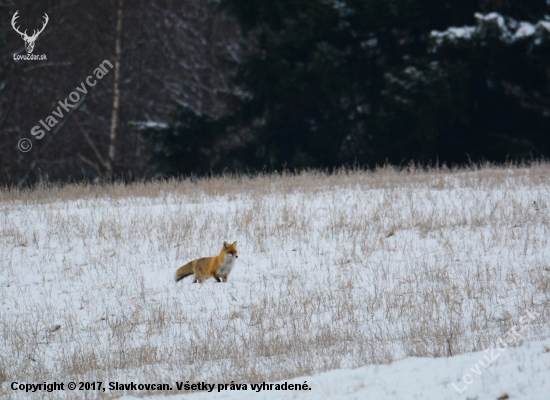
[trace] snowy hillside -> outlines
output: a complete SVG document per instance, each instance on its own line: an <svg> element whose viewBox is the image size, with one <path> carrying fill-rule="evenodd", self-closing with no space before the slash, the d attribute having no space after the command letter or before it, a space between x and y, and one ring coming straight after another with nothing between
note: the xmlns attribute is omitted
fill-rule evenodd
<svg viewBox="0 0 550 400"><path fill-rule="evenodd" d="M278 399L340 399L344 400L365 399L387 400L410 399L435 400L462 400L467 399L488 400L507 399L548 400L550 396L550 339L543 342L532 342L516 348L501 347L485 353L484 351L446 358L429 359L423 358L410 358L387 365L372 365L351 370L335 370L308 377L303 377L281 382L278 391L275 386L257 386L247 385L247 390L231 390L216 385L211 392L203 392L189 395L151 397L151 400L165 398L176 400L240 399L245 400ZM281 389L284 382L298 384L307 384L310 390L297 390ZM137 399L132 396L125 396L124 400Z"/></svg>
<svg viewBox="0 0 550 400"><path fill-rule="evenodd" d="M548 355L539 341L550 339L550 167L544 164L526 168L463 170L344 172L333 175L306 173L295 176L270 176L108 186L76 186L0 193L0 393L7 398L42 398L45 392L26 393L12 386L55 382L101 382L101 388L47 393L48 398L86 398L177 394L177 382L238 383L278 382L302 376L294 382L308 381L310 398L434 398L495 398L506 393L512 398L537 398L550 379ZM194 258L217 255L224 241L238 241L240 255L227 283L193 284L190 277L176 284L172 278L177 268ZM480 374L471 371L488 347L501 338L510 338L510 349ZM109 386L109 382L165 385L162 390L132 390L133 386ZM465 373L475 379L461 395L451 385L463 388Z"/></svg>

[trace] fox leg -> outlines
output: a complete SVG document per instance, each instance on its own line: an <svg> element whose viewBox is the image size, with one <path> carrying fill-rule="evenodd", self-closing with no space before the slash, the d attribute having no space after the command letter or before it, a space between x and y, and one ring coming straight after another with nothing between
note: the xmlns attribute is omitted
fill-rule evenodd
<svg viewBox="0 0 550 400"><path fill-rule="evenodd" d="M222 278L223 283L224 282L227 282L228 280L228 276L226 276Z"/></svg>
<svg viewBox="0 0 550 400"><path fill-rule="evenodd" d="M213 276L216 280L217 282L221 282L220 278L218 277L220 276L214 275Z"/></svg>
<svg viewBox="0 0 550 400"><path fill-rule="evenodd" d="M202 284L204 282L205 278L201 270L197 266L195 263L194 268L195 283L197 283L197 282Z"/></svg>

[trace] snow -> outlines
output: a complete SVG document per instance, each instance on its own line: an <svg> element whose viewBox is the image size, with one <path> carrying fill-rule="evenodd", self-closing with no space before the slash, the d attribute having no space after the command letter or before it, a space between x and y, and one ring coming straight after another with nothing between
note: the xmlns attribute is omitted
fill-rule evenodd
<svg viewBox="0 0 550 400"><path fill-rule="evenodd" d="M431 36L436 39L437 44L442 44L445 39L452 41L458 39L471 39L476 31L476 27L451 27L444 31L432 31Z"/></svg>
<svg viewBox="0 0 550 400"><path fill-rule="evenodd" d="M343 369L330 371L312 376L303 377L277 382L280 383L307 384L310 390L253 390L249 384L246 390L227 390L217 387L209 393L205 392L171 396L153 396L149 399L198 400L218 399L231 400L245 400L292 399L315 400L320 398L349 400L362 399L390 400L407 399L438 400L462 400L466 399L495 400L506 395L511 399L546 400L550 399L550 340L526 343L519 347L507 348L500 351L495 349L492 355L483 351L446 358L433 359L412 357L387 365L371 365L355 369ZM132 396L124 396L124 400L138 399ZM492 357L496 360L492 363L486 360Z"/></svg>
<svg viewBox="0 0 550 400"><path fill-rule="evenodd" d="M533 24L525 22L520 22L520 28L516 31L515 36L517 38L521 38L531 36L535 34L536 32L536 28Z"/></svg>
<svg viewBox="0 0 550 400"><path fill-rule="evenodd" d="M10 382L79 381L164 382L174 386L177 381L210 382L287 381L308 382L312 390L298 395L308 398L411 398L436 399L493 398L507 393L516 398L536 398L548 388L549 354L542 348L550 334L548 320L550 255L549 168L538 170L507 170L409 175L380 174L321 178L309 176L240 183L236 180L127 187L99 187L88 196L67 195L65 199L39 194L0 202L0 389L14 398L28 398L27 394L11 392ZM193 259L218 254L224 240L239 243L239 257L227 283L192 284L190 277L176 284L172 279L176 268ZM519 339L479 376L470 371L511 327L521 327ZM469 373L475 380L461 396L451 386L464 387L463 376ZM528 312L538 316L523 328L521 318ZM275 391L248 396L280 396ZM229 391L215 396L235 396L243 394Z"/></svg>
<svg viewBox="0 0 550 400"><path fill-rule="evenodd" d="M152 129L160 130L168 128L168 124L163 122L147 121L133 121L129 123L135 127L139 130Z"/></svg>
<svg viewBox="0 0 550 400"><path fill-rule="evenodd" d="M539 23L537 25L543 28L547 31L550 32L550 21L539 21Z"/></svg>
<svg viewBox="0 0 550 400"><path fill-rule="evenodd" d="M478 21L482 21L495 22L502 29L507 29L506 21L504 17L499 13L495 12L490 12L492 13L485 14L479 13L475 13L475 17Z"/></svg>
<svg viewBox="0 0 550 400"><path fill-rule="evenodd" d="M440 46L446 41L453 43L463 40L483 39L487 25L496 27L499 32L499 37L501 41L510 44L514 43L519 40L523 40L533 38L536 45L541 44L543 35L547 35L550 30L550 22L545 20L538 21L536 24L524 21L518 21L495 12L486 14L478 13L474 14L477 21L476 26L454 27L450 27L444 31L432 31L431 35L435 42L436 46Z"/></svg>

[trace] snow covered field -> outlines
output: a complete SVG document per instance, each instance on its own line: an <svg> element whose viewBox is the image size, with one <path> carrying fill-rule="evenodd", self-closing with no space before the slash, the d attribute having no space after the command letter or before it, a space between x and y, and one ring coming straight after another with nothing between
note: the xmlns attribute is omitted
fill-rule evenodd
<svg viewBox="0 0 550 400"><path fill-rule="evenodd" d="M307 383L311 390L275 390L275 385L265 390L258 386L255 390L247 384L247 391L239 390L232 391L216 387L210 392L173 396L154 396L151 400L169 399L178 400L240 399L244 400L291 399L315 400L319 399L344 400L360 400L364 399L383 400L409 399L428 400L450 400L471 399L484 400L509 399L548 400L550 392L550 339L543 342L531 342L520 347L506 348L502 345L499 351L496 347L493 353L483 351L445 358L430 359L424 358L408 358L389 365L371 365L354 369L333 370L310 377L292 379L286 382L301 384ZM125 396L124 400L137 399L132 396Z"/></svg>
<svg viewBox="0 0 550 400"><path fill-rule="evenodd" d="M331 175L316 173L124 185L44 187L34 191L0 191L0 396L10 398L83 398L157 395L153 390L109 390L108 383L164 383L174 389L161 394L177 394L177 382L248 383L284 381L337 369L364 368L329 372L314 377L296 379L296 384L307 380L311 390L299 393L306 398L417 398L482 399L507 394L512 398L543 398L538 387L550 382L549 342L535 343L550 337L550 165L540 164L527 168L487 168L468 170L342 172ZM172 280L175 269L192 259L217 254L224 240L239 242L239 259L226 285L209 280L204 285L192 284L191 277L177 284ZM12 388L12 384L45 382L103 382L101 390L26 393ZM470 371L491 345L508 336L511 347L479 374ZM278 397L279 392L247 393L250 398ZM408 357L442 357L434 360L416 358L398 361ZM452 384L468 388L460 395ZM244 393L227 391L224 396L239 396ZM213 392L193 395L209 399ZM291 398L299 392L288 392L285 398Z"/></svg>

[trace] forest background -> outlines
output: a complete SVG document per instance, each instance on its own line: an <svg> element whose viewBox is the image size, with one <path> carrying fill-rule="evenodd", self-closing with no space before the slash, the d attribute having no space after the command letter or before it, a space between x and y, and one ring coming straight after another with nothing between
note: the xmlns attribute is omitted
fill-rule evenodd
<svg viewBox="0 0 550 400"><path fill-rule="evenodd" d="M547 157L550 149L550 6L546 0L346 0L274 0L174 1L74 0L22 1L0 0L0 184L26 186L45 178L56 181L95 181L111 177L127 179L234 172L273 171L348 166L405 165L412 161L425 165L459 165L481 161L525 161ZM69 112L40 140L30 130L48 117L106 59L115 67L82 97ZM14 61L14 55L26 54L24 42L11 24L18 10L17 28L30 32L43 26L45 12L50 20L37 39L33 54L47 54L47 61ZM33 147L27 152L18 150L18 143L26 137Z"/></svg>

